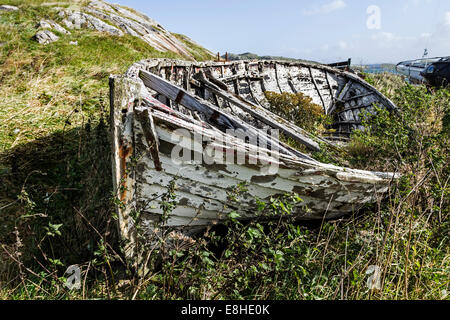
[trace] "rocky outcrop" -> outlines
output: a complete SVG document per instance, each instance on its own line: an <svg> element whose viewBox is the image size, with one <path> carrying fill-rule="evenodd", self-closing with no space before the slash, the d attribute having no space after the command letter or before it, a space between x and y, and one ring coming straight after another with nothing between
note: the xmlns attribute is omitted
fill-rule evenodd
<svg viewBox="0 0 450 320"><path fill-rule="evenodd" d="M119 36L123 35L123 32L119 29L102 21L100 19L90 15L83 12L68 10L64 10L59 11L59 16L64 19L62 22L70 29L80 29L84 27L103 32Z"/></svg>
<svg viewBox="0 0 450 320"><path fill-rule="evenodd" d="M52 20L46 20L42 19L39 23L38 27L42 29L52 29L57 31L63 34L71 34L70 32L57 23Z"/></svg>
<svg viewBox="0 0 450 320"><path fill-rule="evenodd" d="M59 8L59 16L61 17L63 25L70 29L74 29L89 28L97 31L109 33L109 34L119 36L126 34L139 38L157 50L164 52L171 51L179 54L184 57L192 60L193 56L188 46L168 31L156 21L142 14L115 4L111 4L98 0L90 2L85 6L77 10L63 8Z"/></svg>
<svg viewBox="0 0 450 320"><path fill-rule="evenodd" d="M40 30L42 31L38 31L35 36L36 41L40 43L45 45L56 41L60 38L57 36L52 32L48 30Z"/></svg>
<svg viewBox="0 0 450 320"><path fill-rule="evenodd" d="M0 5L0 12L5 11L9 12L14 11L18 11L19 9L19 8L14 6L8 5Z"/></svg>
<svg viewBox="0 0 450 320"><path fill-rule="evenodd" d="M66 29L72 30L79 29L89 29L109 34L115 36L123 36L127 34L140 39L145 42L150 46L162 52L173 52L178 54L188 60L194 60L194 55L198 53L199 45L195 44L188 38L181 39L168 31L164 27L154 20L146 16L131 9L126 8L116 4L110 4L101 0L93 0L84 5L79 6L63 7L54 7L58 17L56 21L48 19L41 19L36 27L41 30L36 34L35 39L40 43L46 44L58 40L58 37L51 31L57 31L57 35L69 35L72 33ZM76 45L77 41L72 41L71 44ZM205 49L206 52L213 56L213 54ZM13 7L5 5L0 7Z"/></svg>

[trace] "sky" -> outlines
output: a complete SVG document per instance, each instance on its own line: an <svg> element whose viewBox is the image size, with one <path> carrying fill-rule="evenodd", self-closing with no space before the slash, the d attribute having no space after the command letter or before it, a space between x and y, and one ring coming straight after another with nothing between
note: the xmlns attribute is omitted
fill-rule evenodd
<svg viewBox="0 0 450 320"><path fill-rule="evenodd" d="M311 60L327 63L352 59L352 64L395 63L405 60L421 58L426 47L430 56L450 56L450 0L275 0L221 0L111 0L115 2L136 9L157 21L169 31L187 35L195 41L215 53L238 53L251 52L260 55L272 55Z"/></svg>

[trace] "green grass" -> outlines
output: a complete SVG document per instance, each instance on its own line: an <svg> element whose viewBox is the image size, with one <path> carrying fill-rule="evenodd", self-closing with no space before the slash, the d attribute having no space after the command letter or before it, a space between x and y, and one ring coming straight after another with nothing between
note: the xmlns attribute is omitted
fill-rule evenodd
<svg viewBox="0 0 450 320"><path fill-rule="evenodd" d="M191 53L195 60L199 61L210 60L215 58L213 57L209 51L205 51L205 49L191 41L189 38L184 35L175 33L171 33L184 43L188 48L190 53Z"/></svg>
<svg viewBox="0 0 450 320"><path fill-rule="evenodd" d="M36 25L43 17L60 21L52 7L42 5L45 1L7 1L1 3L19 6L20 10L16 12L1 12L0 20L0 140L0 298L19 298L42 295L44 291L34 292L28 284L45 283L59 265L57 261L77 263L92 257L97 249L97 232L90 225L108 233L108 244L117 241L115 222L112 217L112 195L109 135L109 129L104 120L109 112L108 85L108 75L123 73L133 63L145 58L184 58L174 53L157 51L139 39L130 36L116 37L84 29L71 31L71 35L57 34L61 39L44 47L32 39L36 32ZM9 249L24 251L20 258L27 266L36 266L36 255L45 264L50 263L52 271L40 270L38 276L28 273L22 287L12 292L4 289L22 276L23 269L8 255ZM48 233L48 226L62 224L65 241L53 241ZM59 7L73 5L76 1L58 3ZM70 41L78 41L78 46L70 45ZM40 271L46 273L42 279Z"/></svg>
<svg viewBox="0 0 450 320"><path fill-rule="evenodd" d="M107 107L108 85L108 75L123 73L133 63L145 58L183 58L173 52L160 52L139 39L128 35L117 37L87 30L71 30L71 35L58 34L60 40L45 46L38 44L33 38L36 32L36 26L40 19L47 17L58 21L57 12L49 6L40 6L41 1L9 1L21 7L18 12L0 14L0 41L5 43L0 48L1 77L0 88L1 97L7 97L0 102L0 152L67 127L68 117L72 127L79 125L89 118L98 118ZM204 49L185 41L192 47L197 59L205 59L210 58ZM70 41L78 41L78 46L70 45Z"/></svg>

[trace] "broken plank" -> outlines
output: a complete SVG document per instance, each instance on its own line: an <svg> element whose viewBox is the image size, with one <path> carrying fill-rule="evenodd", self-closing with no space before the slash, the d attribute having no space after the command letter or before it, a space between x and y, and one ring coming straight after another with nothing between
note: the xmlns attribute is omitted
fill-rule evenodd
<svg viewBox="0 0 450 320"><path fill-rule="evenodd" d="M326 113L326 105L323 98L322 94L314 77L312 71L311 67L308 67L309 72L311 79L318 94L322 103L323 108Z"/></svg>
<svg viewBox="0 0 450 320"><path fill-rule="evenodd" d="M200 102L193 96L184 90L179 88L166 80L160 77L142 70L140 72L140 76L145 85L179 104L181 104L191 110L203 113L209 120L225 130L228 129L242 129L246 131L246 126L238 123L217 109Z"/></svg>
<svg viewBox="0 0 450 320"><path fill-rule="evenodd" d="M374 93L370 91L367 92L359 95L356 95L348 98L344 100L341 101L345 103L350 101L353 100L357 99L371 95L375 94Z"/></svg>
<svg viewBox="0 0 450 320"><path fill-rule="evenodd" d="M246 100L244 100L228 92L221 90L205 78L199 78L199 80L207 85L208 89L217 95L247 112L265 124L281 131L295 140L303 144L313 151L320 151L320 147L318 143L307 137L308 133L302 129L289 123L289 122L266 109L260 106L253 104Z"/></svg>
<svg viewBox="0 0 450 320"><path fill-rule="evenodd" d="M144 135L150 150L151 155L154 162L155 167L156 171L162 171L162 167L161 162L159 156L159 145L155 127L152 115L150 115L148 109L140 110L137 108L135 108L135 111L137 118L141 123Z"/></svg>
<svg viewBox="0 0 450 320"><path fill-rule="evenodd" d="M191 110L202 113L207 117L208 121L224 132L229 129L236 130L241 129L249 135L249 138L254 138L254 141L258 141L265 144L269 147L273 147L277 148L278 152L284 153L295 157L299 157L310 160L312 158L300 152L285 147L277 141L271 138L261 130L255 128L241 120L230 115L226 114L214 106L205 101L201 102L191 94L160 77L140 69L140 77L146 86L169 98Z"/></svg>

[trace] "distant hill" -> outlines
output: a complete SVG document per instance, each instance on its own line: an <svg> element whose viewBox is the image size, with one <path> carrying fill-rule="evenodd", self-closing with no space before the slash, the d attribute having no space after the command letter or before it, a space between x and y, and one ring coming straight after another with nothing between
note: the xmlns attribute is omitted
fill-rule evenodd
<svg viewBox="0 0 450 320"><path fill-rule="evenodd" d="M232 61L241 60L272 60L293 61L302 62L315 63L319 63L317 62L308 60L300 59L290 58L279 56L260 56L256 54L248 52L240 54L238 54L228 53L228 60ZM222 57L223 59L227 56L223 55Z"/></svg>
<svg viewBox="0 0 450 320"><path fill-rule="evenodd" d="M369 73L382 73L387 72L395 74L399 74L396 70L396 64L384 63L382 64L375 64L359 65L355 65L351 67L359 71Z"/></svg>

